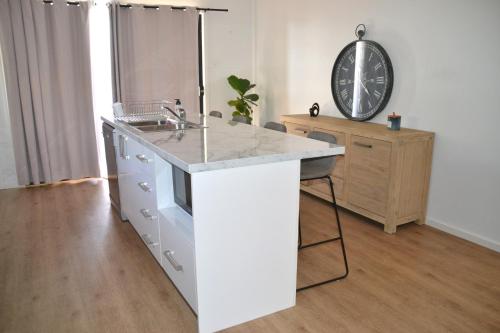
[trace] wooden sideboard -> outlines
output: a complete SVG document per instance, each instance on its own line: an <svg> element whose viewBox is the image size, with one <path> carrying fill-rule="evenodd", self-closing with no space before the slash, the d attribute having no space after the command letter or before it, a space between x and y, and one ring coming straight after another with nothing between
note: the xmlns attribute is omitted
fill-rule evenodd
<svg viewBox="0 0 500 333"><path fill-rule="evenodd" d="M395 233L398 225L414 221L418 224L425 224L428 192L431 170L434 133L423 131L403 128L399 131L390 131L385 125L359 122L327 116L319 116L315 118L301 114L281 116L281 122L286 125L288 133L305 136L312 131L319 131L336 135L337 143L346 146L346 155L337 157L337 162L332 174L337 202L341 206L383 224L385 233ZM301 189L326 200L332 200L327 182L322 180L302 182Z"/></svg>

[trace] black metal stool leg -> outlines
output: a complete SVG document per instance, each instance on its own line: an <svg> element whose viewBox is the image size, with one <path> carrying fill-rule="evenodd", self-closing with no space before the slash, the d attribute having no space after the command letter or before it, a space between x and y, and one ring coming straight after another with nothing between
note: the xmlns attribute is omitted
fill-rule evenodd
<svg viewBox="0 0 500 333"><path fill-rule="evenodd" d="M345 273L339 276L327 280L302 287L297 289L297 291L301 291L318 286L336 281L343 279L348 276L349 271L347 259L342 230L340 222L336 200L333 187L333 182L330 176L325 177L317 178L318 179L328 178L329 184L331 190L332 198L332 205L334 209L338 228L339 236L330 239L305 245L302 245L301 233L300 224L300 215L299 218L299 250L303 249L308 247L315 246L329 242L334 241L340 240L343 258L345 269Z"/></svg>
<svg viewBox="0 0 500 333"><path fill-rule="evenodd" d="M299 213L299 222L298 239L298 249L300 250L302 247L302 243L301 228L300 215L300 211Z"/></svg>

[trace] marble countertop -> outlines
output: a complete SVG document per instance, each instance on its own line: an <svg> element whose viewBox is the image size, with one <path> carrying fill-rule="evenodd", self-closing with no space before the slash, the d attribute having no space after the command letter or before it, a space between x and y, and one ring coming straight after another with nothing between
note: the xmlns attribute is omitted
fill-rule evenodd
<svg viewBox="0 0 500 333"><path fill-rule="evenodd" d="M202 118L202 122L207 127L200 129L190 129L183 131L142 132L123 122L102 117L103 121L125 132L132 138L140 142L167 161L190 173L253 165L308 158L344 154L345 150L344 146L336 145L270 130L260 127L235 122L207 116Z"/></svg>

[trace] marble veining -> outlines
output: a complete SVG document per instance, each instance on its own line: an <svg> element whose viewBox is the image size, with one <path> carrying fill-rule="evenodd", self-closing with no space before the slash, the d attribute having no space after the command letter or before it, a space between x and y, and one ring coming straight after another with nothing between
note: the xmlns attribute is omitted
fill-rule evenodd
<svg viewBox="0 0 500 333"><path fill-rule="evenodd" d="M275 162L344 154L345 150L344 146L334 145L328 143L279 132L259 127L207 116L202 118L202 122L207 127L200 129L191 129L183 131L142 132L122 122L108 119L102 116L102 120L124 131L133 139L140 142L164 159L189 173L199 172Z"/></svg>

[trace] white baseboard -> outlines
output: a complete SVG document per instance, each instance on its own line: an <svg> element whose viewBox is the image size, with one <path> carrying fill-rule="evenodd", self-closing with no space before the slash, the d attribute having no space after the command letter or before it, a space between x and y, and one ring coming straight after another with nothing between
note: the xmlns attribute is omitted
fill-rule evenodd
<svg viewBox="0 0 500 333"><path fill-rule="evenodd" d="M12 185L6 184L8 185L1 184L0 186L0 190L13 189L21 188L25 186L17 185Z"/></svg>
<svg viewBox="0 0 500 333"><path fill-rule="evenodd" d="M458 237L488 248L497 252L500 252L500 242L472 233L468 231L431 218L427 218L427 225L435 228Z"/></svg>

